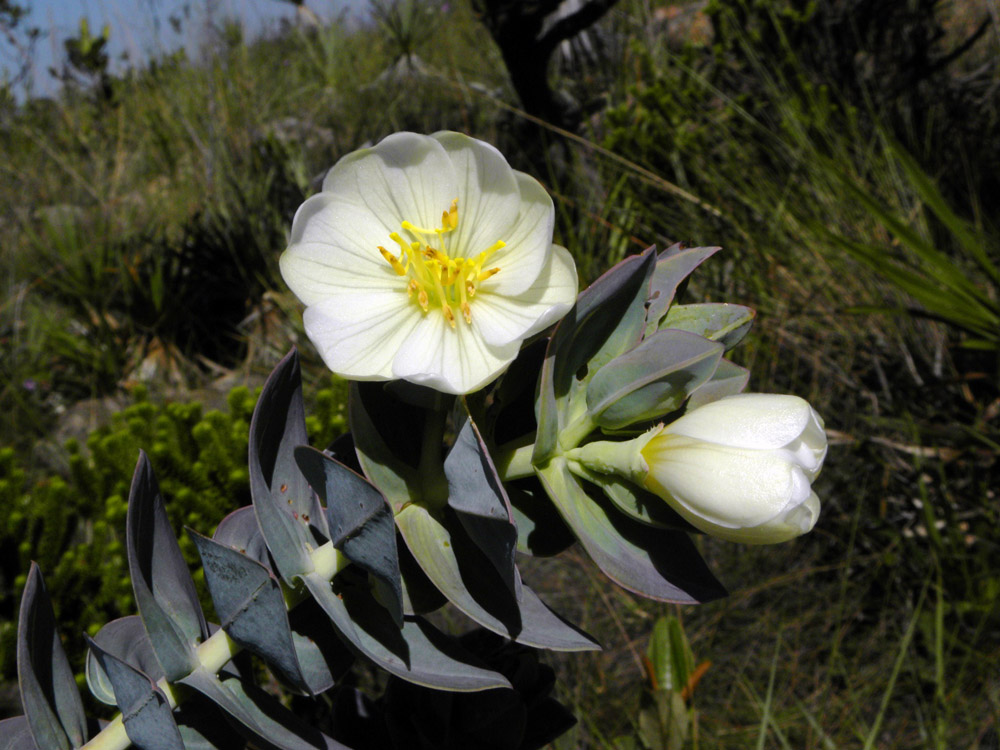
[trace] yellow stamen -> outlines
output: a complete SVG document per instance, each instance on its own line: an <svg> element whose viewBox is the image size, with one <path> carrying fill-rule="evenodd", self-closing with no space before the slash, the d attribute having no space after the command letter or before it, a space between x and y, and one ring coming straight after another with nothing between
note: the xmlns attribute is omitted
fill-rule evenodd
<svg viewBox="0 0 1000 750"><path fill-rule="evenodd" d="M378 248L384 259L390 264L397 274L401 276L406 275L406 269L397 258L383 247L379 246Z"/></svg>
<svg viewBox="0 0 1000 750"><path fill-rule="evenodd" d="M416 292L416 301L425 313L432 307L439 307L452 330L456 327L456 309L461 311L465 324L471 324L472 316L470 301L475 297L479 284L499 272L500 266L483 271L484 265L491 255L507 244L500 240L476 255L464 256L457 253L456 240L448 236L458 227L458 199L454 199L448 209L442 213L441 227L437 229L424 229L404 220L401 224L402 230L410 235L409 240L396 231L388 235L401 249L398 257L381 246L377 246L380 253L398 275L410 277L405 289L410 300Z"/></svg>
<svg viewBox="0 0 1000 750"><path fill-rule="evenodd" d="M449 209L449 210L442 213L442 228L446 231L451 231L457 228L458 222L458 207L457 209L458 198L454 198Z"/></svg>
<svg viewBox="0 0 1000 750"><path fill-rule="evenodd" d="M499 267L495 267L484 272L478 274L476 278L480 282L485 281L490 278L501 270Z"/></svg>

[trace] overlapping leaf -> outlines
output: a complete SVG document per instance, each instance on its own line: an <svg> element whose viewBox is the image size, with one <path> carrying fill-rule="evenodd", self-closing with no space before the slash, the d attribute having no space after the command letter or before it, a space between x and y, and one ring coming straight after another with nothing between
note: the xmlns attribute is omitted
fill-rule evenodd
<svg viewBox="0 0 1000 750"><path fill-rule="evenodd" d="M557 616L527 586L522 586L520 602L506 589L495 567L468 536L456 518L446 523L419 505L411 505L397 515L397 524L409 549L428 577L455 607L488 629L527 645L554 650L591 650L599 647L593 640Z"/></svg>
<svg viewBox="0 0 1000 750"><path fill-rule="evenodd" d="M137 616L129 616L111 621L102 627L93 640L102 651L109 654L141 671L155 682L162 677L163 673L154 653L141 618ZM87 656L85 673L90 691L100 701L109 705L116 705L113 687L95 652L91 649Z"/></svg>
<svg viewBox="0 0 1000 750"><path fill-rule="evenodd" d="M255 747L283 750L350 750L300 719L273 698L257 688L224 671L219 675L212 674L201 668L184 677L180 682L204 695L236 722L236 729Z"/></svg>
<svg viewBox="0 0 1000 750"><path fill-rule="evenodd" d="M421 442L418 437L423 435L426 416L425 410L392 397L381 383L364 383L352 382L350 389L350 424L358 458L365 474L386 497L395 513L422 493L421 478L416 468L419 462Z"/></svg>
<svg viewBox="0 0 1000 750"><path fill-rule="evenodd" d="M392 512L384 496L369 482L345 466L320 452L307 447L300 447L295 454L300 469L321 500L325 503L332 544L350 560L364 569L372 576L376 587L376 598L384 604L398 625L402 626L403 608L402 587L396 543L396 532Z"/></svg>
<svg viewBox="0 0 1000 750"><path fill-rule="evenodd" d="M707 567L685 532L655 528L638 522L617 511L608 500L586 492L579 482L569 471L563 459L556 459L539 475L549 495L588 553L606 575L625 588L652 599L681 603L695 603L713 600L726 594L725 590Z"/></svg>
<svg viewBox="0 0 1000 750"><path fill-rule="evenodd" d="M585 410L585 403L579 403L578 394L592 375L613 358L633 348L642 338L646 324L646 304L649 294L649 286L656 262L655 249L651 247L641 255L629 257L611 269L580 294L575 305L559 324L549 343L539 380L539 391L536 407L538 430L533 457L535 465L542 465L555 453L560 431Z"/></svg>
<svg viewBox="0 0 1000 750"><path fill-rule="evenodd" d="M464 421L455 442L444 461L444 472L448 482L448 505L452 508L468 535L495 568L505 586L516 599L520 599L520 580L516 572L514 559L517 540L517 534L508 497L481 435L463 404Z"/></svg>
<svg viewBox="0 0 1000 750"><path fill-rule="evenodd" d="M88 728L82 702L68 660L62 647L56 627L54 613L38 566L32 563L22 597L18 621L17 652L18 681L26 722L36 745L47 750L68 750L81 746L87 740ZM23 724L16 730L23 737Z"/></svg>
<svg viewBox="0 0 1000 750"><path fill-rule="evenodd" d="M127 551L135 599L152 647L167 679L173 681L187 674L199 664L195 649L196 644L208 637L208 630L192 579L182 556L175 536L170 526L156 480L146 455L141 452L130 492L127 522Z"/></svg>
<svg viewBox="0 0 1000 750"><path fill-rule="evenodd" d="M667 329L655 332L630 351L614 359L597 372L588 385L586 394L589 413L599 425L611 429L620 429L658 416L677 409L690 394L709 379L717 368L724 349L722 344L685 331Z"/></svg>
<svg viewBox="0 0 1000 750"><path fill-rule="evenodd" d="M419 685L446 690L475 691L510 686L503 676L484 667L456 644L419 617L405 617L402 629L398 627L386 609L374 601L369 592L346 590L334 593L329 582L316 574L309 574L304 580L310 592L332 621L341 637L361 655L392 674Z"/></svg>
<svg viewBox="0 0 1000 750"><path fill-rule="evenodd" d="M740 305L720 303L673 305L659 324L659 330L672 329L687 331L714 341L720 341L728 351L738 344L750 329L756 314L751 308Z"/></svg>
<svg viewBox="0 0 1000 750"><path fill-rule="evenodd" d="M251 492L254 510L260 530L282 578L290 585L294 585L294 578L312 571L310 551L316 544L310 528L310 518L315 506L310 488L296 465L293 453L295 448L308 442L305 425L300 370L297 353L294 349L279 363L266 382L254 411L250 428L249 461Z"/></svg>
<svg viewBox="0 0 1000 750"><path fill-rule="evenodd" d="M661 320L671 306L679 286L702 262L720 250L720 247L700 247L684 249L679 244L669 247L658 256L651 282L646 323L646 335L656 330Z"/></svg>
<svg viewBox="0 0 1000 750"><path fill-rule="evenodd" d="M323 662L318 646L307 641L302 642L302 647L314 652L306 663L314 668L307 671L300 663L280 585L268 569L256 561L232 548L191 531L202 560L206 581L217 613L227 634L242 647L262 657L281 678L299 691L314 694L324 691L333 685L335 678Z"/></svg>
<svg viewBox="0 0 1000 750"><path fill-rule="evenodd" d="M731 395L741 393L747 385L749 378L749 371L723 358L719 364L711 379L697 388L688 400L687 406L689 410Z"/></svg>
<svg viewBox="0 0 1000 750"><path fill-rule="evenodd" d="M0 750L41 750L35 742L32 736L29 723L24 715L0 720Z"/></svg>
<svg viewBox="0 0 1000 750"><path fill-rule="evenodd" d="M93 639L88 639L90 651L111 683L116 703L120 711L126 733L131 741L141 750L186 750L168 700L150 677L104 650Z"/></svg>

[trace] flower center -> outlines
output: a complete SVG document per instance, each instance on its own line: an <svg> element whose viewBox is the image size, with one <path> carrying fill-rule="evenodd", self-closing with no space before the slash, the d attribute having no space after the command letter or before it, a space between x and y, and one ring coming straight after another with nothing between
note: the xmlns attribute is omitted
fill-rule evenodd
<svg viewBox="0 0 1000 750"><path fill-rule="evenodd" d="M410 242L396 231L389 235L402 251L398 257L381 246L377 249L399 276L408 276L407 295L426 312L432 308L439 308L452 329L456 327L455 309L460 310L467 324L471 324L471 301L475 296L479 284L499 272L499 267L483 270L483 266L491 255L506 245L503 241L498 241L474 257L450 256L448 237L458 226L457 197L442 215L442 227L435 229L420 228L407 221L402 221L401 228L411 237Z"/></svg>

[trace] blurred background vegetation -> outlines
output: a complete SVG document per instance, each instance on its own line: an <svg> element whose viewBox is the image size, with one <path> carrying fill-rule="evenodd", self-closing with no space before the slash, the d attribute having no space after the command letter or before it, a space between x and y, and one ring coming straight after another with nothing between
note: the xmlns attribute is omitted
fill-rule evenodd
<svg viewBox="0 0 1000 750"><path fill-rule="evenodd" d="M61 85L52 97L19 97L14 74L0 84L0 653L0 680L12 680L11 628L28 559L42 561L64 631L73 635L133 609L122 559L124 500L138 447L151 453L175 523L207 531L247 499L244 452L255 387L291 344L302 346L313 441L321 445L344 430L344 385L326 373L302 334L300 308L276 273L293 212L340 156L397 130L457 129L494 143L516 167L541 179L557 201L557 242L571 248L585 281L647 244L721 244L725 251L696 272L686 298L743 303L759 310L756 328L735 355L752 370L752 390L799 393L824 415L832 444L818 488L825 509L814 533L779 547L756 548L702 540L703 552L733 594L722 602L684 610L638 599L610 585L579 553L525 563L525 576L552 606L596 635L607 647L601 654L545 656L558 667L561 694L581 720L557 748L997 748L1000 701L1000 212L1000 11L995 0L628 0L576 3L601 6L592 18L528 51L549 64L542 91L529 91L512 69L512 32L559 2L374 0L364 23L322 22L301 2L294 22L252 39L235 18L206 26L206 51L195 58L180 50L123 72L109 72L107 35L82 24L52 72ZM1 1L0 31L30 52L19 3Z"/></svg>

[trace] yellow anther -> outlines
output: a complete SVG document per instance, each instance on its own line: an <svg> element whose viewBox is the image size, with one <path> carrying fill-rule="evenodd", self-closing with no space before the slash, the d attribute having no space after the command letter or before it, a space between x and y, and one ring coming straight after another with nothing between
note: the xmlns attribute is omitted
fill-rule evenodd
<svg viewBox="0 0 1000 750"><path fill-rule="evenodd" d="M416 279L411 279L407 286L407 290L408 298L412 297L412 294L420 289L420 286Z"/></svg>
<svg viewBox="0 0 1000 750"><path fill-rule="evenodd" d="M429 299L425 289L418 284L419 293L418 296L418 302L425 313L429 310Z"/></svg>
<svg viewBox="0 0 1000 750"><path fill-rule="evenodd" d="M442 228L446 231L450 231L456 229L458 224L458 207L457 209L458 198L454 198L448 211L443 212L442 217Z"/></svg>
<svg viewBox="0 0 1000 750"><path fill-rule="evenodd" d="M462 313L467 324L471 324L471 310L470 306L467 301L461 304Z"/></svg>
<svg viewBox="0 0 1000 750"><path fill-rule="evenodd" d="M401 249L403 257L406 257L411 251L411 247L398 233L394 232L389 235L391 239L399 245Z"/></svg>
<svg viewBox="0 0 1000 750"><path fill-rule="evenodd" d="M497 273L502 269L498 267L493 268L478 274L477 279L480 283L488 279Z"/></svg>
<svg viewBox="0 0 1000 750"><path fill-rule="evenodd" d="M476 293L477 289L475 282L471 279L467 279L465 283L465 287L467 295L470 299L474 297Z"/></svg>
<svg viewBox="0 0 1000 750"><path fill-rule="evenodd" d="M456 326L455 317L450 305L448 304L442 304L442 310L443 314L449 325L453 330Z"/></svg>
<svg viewBox="0 0 1000 750"><path fill-rule="evenodd" d="M383 247L379 245L378 249L385 260L390 264L397 274L401 276L406 275L406 269L397 258Z"/></svg>

